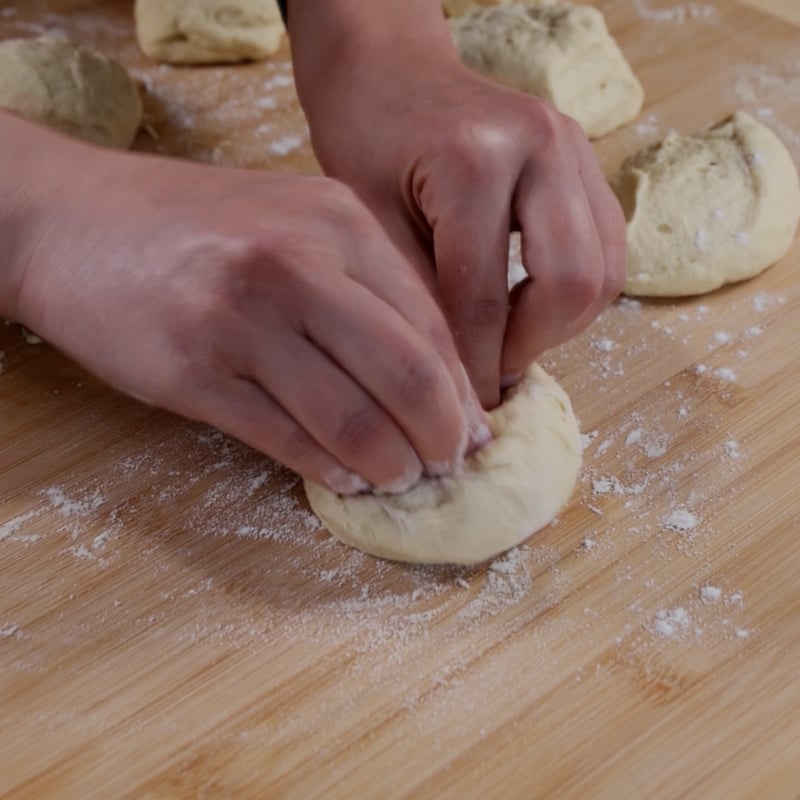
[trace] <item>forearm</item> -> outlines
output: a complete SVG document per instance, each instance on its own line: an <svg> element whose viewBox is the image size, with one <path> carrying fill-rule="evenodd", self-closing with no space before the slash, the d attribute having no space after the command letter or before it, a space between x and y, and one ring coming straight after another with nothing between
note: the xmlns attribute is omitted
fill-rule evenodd
<svg viewBox="0 0 800 800"><path fill-rule="evenodd" d="M58 196L68 197L68 184L73 171L76 154L84 149L81 145L75 145L67 138L51 132L16 116L0 110L0 316L18 319L18 303L26 265L30 262L42 232L47 229L49 209L58 204Z"/></svg>
<svg viewBox="0 0 800 800"><path fill-rule="evenodd" d="M402 70L402 63L455 59L455 54L449 30L438 0L327 0L323 4L317 0L289 0L289 28L292 44L296 81L301 100L307 112L324 99L331 85L346 83L366 69L378 69L385 64Z"/></svg>

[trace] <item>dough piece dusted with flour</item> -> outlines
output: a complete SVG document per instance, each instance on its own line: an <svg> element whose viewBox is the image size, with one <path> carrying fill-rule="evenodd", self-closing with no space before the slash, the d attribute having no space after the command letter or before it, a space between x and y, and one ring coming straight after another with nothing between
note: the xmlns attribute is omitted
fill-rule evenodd
<svg viewBox="0 0 800 800"><path fill-rule="evenodd" d="M124 68L115 61L92 51L76 46L64 38L42 37L34 39L8 40L0 43L0 106L33 121L99 145L126 148L131 145L142 119L142 106L136 87Z"/></svg>
<svg viewBox="0 0 800 800"><path fill-rule="evenodd" d="M304 485L312 508L333 535L349 545L376 556L408 562L466 564L480 563L517 545L551 521L570 498L579 470L581 458L579 429L566 393L540 368L534 365L505 401L489 415L494 439L467 460L462 473L452 478L426 478L402 495L376 494L341 496L307 480Z"/></svg>
<svg viewBox="0 0 800 800"><path fill-rule="evenodd" d="M442 0L442 5L444 12L447 17L452 17L463 16L479 9L492 6L509 5L516 3L531 5L552 5L560 0Z"/></svg>
<svg viewBox="0 0 800 800"><path fill-rule="evenodd" d="M137 0L135 7L136 33L140 46L146 55L156 60L179 64L228 63L263 59L273 54L279 49L284 30L282 19L276 0Z"/></svg>
<svg viewBox="0 0 800 800"><path fill-rule="evenodd" d="M709 292L725 284L753 277L781 258L791 246L800 216L800 187L797 170L786 148L771 130L741 111L710 129L687 137L671 134L661 143L644 149L626 161L612 183L628 221L628 278L624 290L626 294L652 296L686 296Z"/></svg>
<svg viewBox="0 0 800 800"><path fill-rule="evenodd" d="M641 110L644 94L641 86L607 28L602 14L594 7L544 3L517 3L493 7L483 8L450 20L451 30L462 61L470 67L505 85L548 100L560 111L574 118L590 138L600 137L633 119Z"/></svg>

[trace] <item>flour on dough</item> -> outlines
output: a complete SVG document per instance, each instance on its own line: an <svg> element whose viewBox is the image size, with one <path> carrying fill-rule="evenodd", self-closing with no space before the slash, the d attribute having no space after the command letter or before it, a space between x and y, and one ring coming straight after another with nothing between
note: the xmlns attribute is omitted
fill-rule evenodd
<svg viewBox="0 0 800 800"><path fill-rule="evenodd" d="M131 145L142 119L142 106L135 84L121 65L109 58L71 43L66 38L46 37L9 40L0 43L0 108L6 108L30 120L99 145L126 148Z"/></svg>
<svg viewBox="0 0 800 800"><path fill-rule="evenodd" d="M477 9L470 13L450 19L451 30L462 61L470 67L505 85L548 100L561 112L575 119L590 137L597 138L632 120L641 110L644 94L641 86L607 28L602 14L594 7L540 2L536 3L518 3Z"/></svg>
<svg viewBox="0 0 800 800"><path fill-rule="evenodd" d="M466 564L480 563L517 545L553 520L570 497L581 465L580 432L569 399L563 389L535 364L499 407L490 413L490 424L495 438L468 459L461 474L453 477L425 479L404 494L339 495L307 480L304 485L310 505L332 534L349 545L376 556L408 562Z"/></svg>
<svg viewBox="0 0 800 800"><path fill-rule="evenodd" d="M137 0L135 7L136 35L143 52L155 60L181 64L226 63L263 59L273 54L279 49L284 30L282 19L276 0Z"/></svg>
<svg viewBox="0 0 800 800"><path fill-rule="evenodd" d="M552 5L560 0L442 0L442 7L444 12L447 17L452 17L463 16L481 8L492 6L508 5L519 3L530 5Z"/></svg>
<svg viewBox="0 0 800 800"><path fill-rule="evenodd" d="M781 258L791 246L800 216L800 187L797 170L786 148L770 129L741 111L710 129L687 137L671 134L661 143L644 149L626 161L612 183L628 220L628 277L624 293L648 296L686 296L712 291L725 284L753 277Z"/></svg>

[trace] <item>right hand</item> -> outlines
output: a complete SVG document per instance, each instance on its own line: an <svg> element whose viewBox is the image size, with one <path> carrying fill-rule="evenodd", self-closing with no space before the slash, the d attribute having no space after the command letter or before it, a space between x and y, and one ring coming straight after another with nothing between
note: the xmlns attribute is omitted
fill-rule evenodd
<svg viewBox="0 0 800 800"><path fill-rule="evenodd" d="M403 491L422 475L456 471L470 442L489 438L485 419L467 379L442 312L418 276L351 190L333 180L210 167L160 158L102 151L55 136L71 162L33 224L10 314L115 387L146 402L216 426L310 478L344 494L365 490Z"/></svg>

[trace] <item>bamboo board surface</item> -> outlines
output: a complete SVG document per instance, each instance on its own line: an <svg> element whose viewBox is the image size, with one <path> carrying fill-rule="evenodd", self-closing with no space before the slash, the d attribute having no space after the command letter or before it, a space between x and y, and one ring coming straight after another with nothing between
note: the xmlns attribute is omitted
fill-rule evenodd
<svg viewBox="0 0 800 800"><path fill-rule="evenodd" d="M800 422L800 278L798 243L780 264L751 282L683 303L619 301L583 336L547 355L543 363L569 391L586 436L585 467L573 500L555 524L491 566L466 570L413 568L371 560L332 541L309 514L294 476L211 430L137 404L109 390L45 345L26 342L17 326L0 327L0 797L11 798L238 798L497 797L800 798L800 592ZM596 145L609 173L629 153L673 128L691 132L742 106L772 125L800 161L800 28L729 0L692 3L609 0L598 3L647 90L647 108L637 122ZM195 70L148 66L131 40L130 3L56 2L27 1L0 6L0 38L58 28L123 60L143 83L148 127L137 148L239 166L316 171L293 91L287 50L263 65ZM679 511L690 512L697 525L681 532L673 524Z"/></svg>

